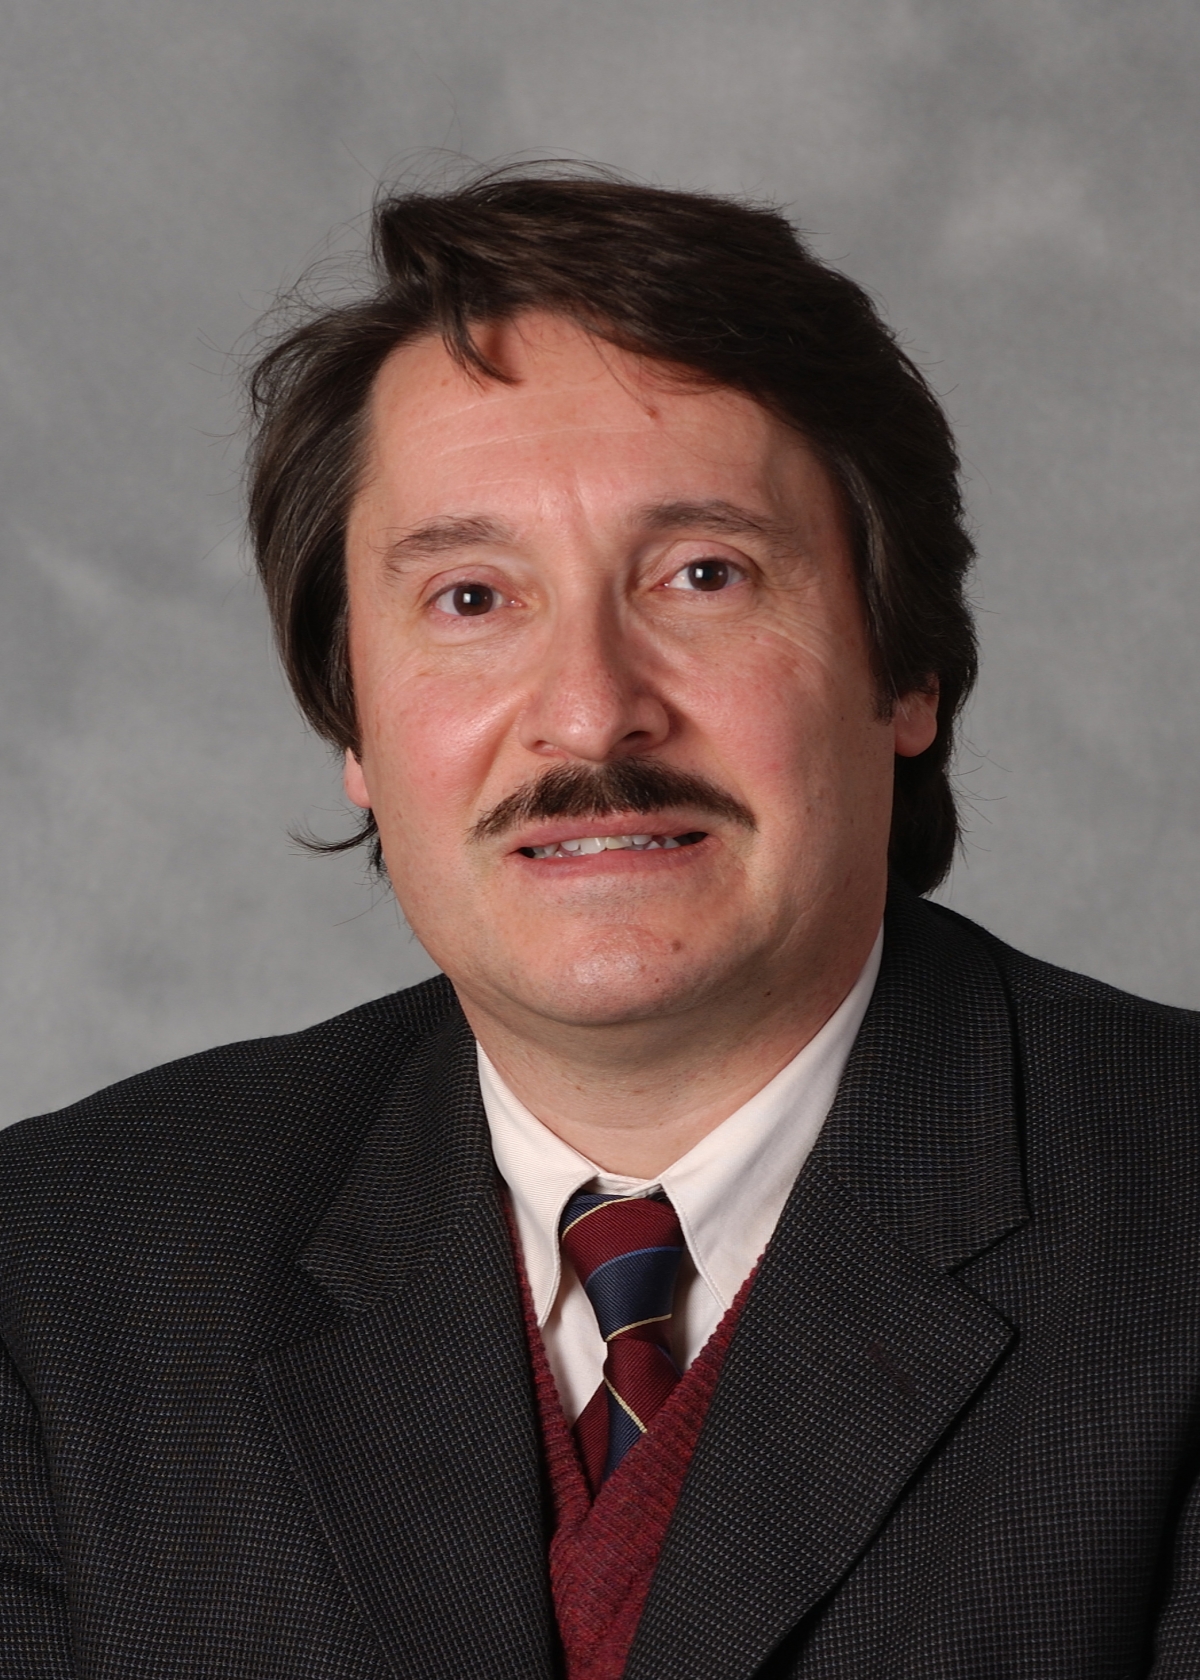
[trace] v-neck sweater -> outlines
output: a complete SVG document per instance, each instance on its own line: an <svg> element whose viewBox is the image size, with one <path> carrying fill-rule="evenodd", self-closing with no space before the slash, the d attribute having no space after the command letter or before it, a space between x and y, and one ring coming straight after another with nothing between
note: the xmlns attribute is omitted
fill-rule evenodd
<svg viewBox="0 0 1200 1680"><path fill-rule="evenodd" d="M544 1458L552 1500L552 1531L549 1549L550 1584L568 1680L621 1680L666 1536L742 1306L754 1279L751 1273L716 1329L653 1420L645 1436L626 1455L593 1501L544 1346L514 1233Z"/></svg>

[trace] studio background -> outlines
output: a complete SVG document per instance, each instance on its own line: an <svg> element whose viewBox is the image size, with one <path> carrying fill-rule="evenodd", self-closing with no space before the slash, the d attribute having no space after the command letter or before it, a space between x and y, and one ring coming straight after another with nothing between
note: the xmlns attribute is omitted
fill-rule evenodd
<svg viewBox="0 0 1200 1680"><path fill-rule="evenodd" d="M407 171L436 180L438 148L484 160L527 153L594 157L656 182L765 196L785 203L821 252L870 288L946 402L961 439L981 557L975 586L985 663L958 767L970 833L945 898L1028 951L1159 999L1200 1007L1198 576L1200 26L1191 1L1005 0L411 0L6 0L0 61L0 372L0 795L3 801L0 1122L65 1103L137 1069L225 1040L295 1028L431 973L431 965L354 858L312 859L288 843L289 825L346 832L336 768L291 707L240 541L233 352L268 301L369 205L377 179Z"/></svg>

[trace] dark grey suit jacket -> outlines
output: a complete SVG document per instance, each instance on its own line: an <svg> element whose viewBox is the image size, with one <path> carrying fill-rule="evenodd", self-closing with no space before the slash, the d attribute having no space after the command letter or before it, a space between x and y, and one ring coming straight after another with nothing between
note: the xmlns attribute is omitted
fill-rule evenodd
<svg viewBox="0 0 1200 1680"><path fill-rule="evenodd" d="M233 1046L160 1069L0 1137L0 1334L7 1349L0 1406L0 1677L194 1680L542 1680L558 1666L546 1574L547 1503L517 1287L466 1027L448 984L437 980L292 1037ZM1200 1438L1199 1030L1196 1019L1023 959L962 920L898 892L891 901L882 975L830 1119L788 1202L735 1335L629 1659L628 1680L719 1680L795 1676L866 1680L998 1680L1200 1675L1200 1517L1192 1490Z"/></svg>

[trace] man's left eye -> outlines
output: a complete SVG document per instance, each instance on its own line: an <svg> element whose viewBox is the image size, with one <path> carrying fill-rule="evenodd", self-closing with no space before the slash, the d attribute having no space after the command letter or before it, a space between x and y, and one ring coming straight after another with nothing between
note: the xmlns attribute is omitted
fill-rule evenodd
<svg viewBox="0 0 1200 1680"><path fill-rule="evenodd" d="M680 568L668 581L666 587L691 592L713 593L722 591L743 579L744 573L733 562L718 558L707 558L692 562Z"/></svg>

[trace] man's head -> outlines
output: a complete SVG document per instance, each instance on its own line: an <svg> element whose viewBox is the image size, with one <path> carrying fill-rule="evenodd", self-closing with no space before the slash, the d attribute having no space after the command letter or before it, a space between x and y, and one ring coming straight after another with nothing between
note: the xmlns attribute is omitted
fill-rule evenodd
<svg viewBox="0 0 1200 1680"><path fill-rule="evenodd" d="M457 982L537 962L538 940L558 953L530 982L547 1011L562 987L590 985L598 1007L683 1006L699 975L783 977L797 926L820 941L859 905L876 917L889 845L893 868L921 891L945 874L958 832L945 771L954 718L974 675L974 641L961 587L972 549L962 526L953 443L938 405L856 285L816 262L775 212L600 179L498 176L445 195L385 199L376 213L377 292L294 328L258 365L250 512L259 561L292 685L314 726L348 753L348 789L381 831L390 871L410 922ZM537 856L547 844L647 835L688 844Z"/></svg>

